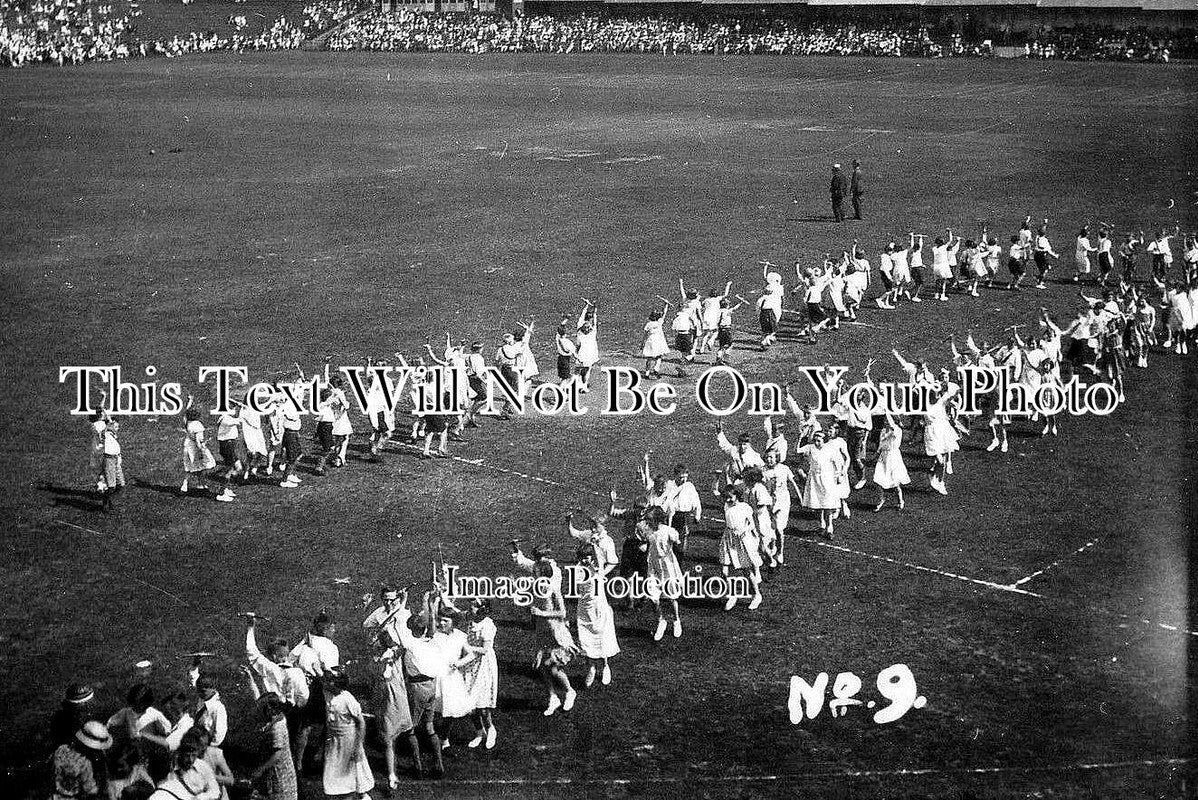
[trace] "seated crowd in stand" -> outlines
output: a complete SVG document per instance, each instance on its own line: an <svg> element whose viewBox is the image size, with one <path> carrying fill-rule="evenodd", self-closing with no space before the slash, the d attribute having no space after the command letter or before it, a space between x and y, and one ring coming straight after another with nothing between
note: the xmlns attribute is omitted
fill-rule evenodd
<svg viewBox="0 0 1198 800"><path fill-rule="evenodd" d="M230 17L230 33L194 32L158 40L138 37L134 20L141 14L135 1L124 8L81 0L34 0L26 6L0 5L0 65L17 66L40 62L60 64L156 55L176 56L194 52L296 49L302 41L343 23L327 41L330 50L497 52L622 52L678 54L850 55L931 57L992 55L996 39L966 39L960 33L942 34L918 23L879 21L873 25L824 23L791 17L727 16L573 14L564 16L530 15L511 20L492 14L421 14L408 11L358 13L363 0L314 0L303 9L303 20L294 22L281 15L255 36L248 33L243 17ZM1091 29L1041 30L1016 43L1027 57L1039 58L1162 61L1198 54L1198 37L1193 32L1171 33L1140 28L1126 31Z"/></svg>

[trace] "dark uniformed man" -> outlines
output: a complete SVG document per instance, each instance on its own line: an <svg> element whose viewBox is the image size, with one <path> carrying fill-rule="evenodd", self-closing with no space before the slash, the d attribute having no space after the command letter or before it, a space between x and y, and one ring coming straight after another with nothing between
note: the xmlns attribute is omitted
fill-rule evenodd
<svg viewBox="0 0 1198 800"><path fill-rule="evenodd" d="M845 218L843 207L845 201L850 191L850 184L848 176L844 174L839 163L833 165L832 172L832 177L830 189L833 214L835 222L843 222Z"/></svg>
<svg viewBox="0 0 1198 800"><path fill-rule="evenodd" d="M854 217L857 221L862 219L861 200L865 193L862 174L860 167L860 161L855 159L853 162L853 169L851 177L851 196L854 212Z"/></svg>

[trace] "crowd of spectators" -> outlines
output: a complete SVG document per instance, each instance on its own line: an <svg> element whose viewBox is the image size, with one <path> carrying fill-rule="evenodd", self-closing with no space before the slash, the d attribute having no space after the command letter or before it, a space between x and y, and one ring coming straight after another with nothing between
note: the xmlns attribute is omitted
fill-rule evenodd
<svg viewBox="0 0 1198 800"><path fill-rule="evenodd" d="M9 3L0 3L0 64L17 67L36 62L62 64L129 57L130 51L126 35L130 24L130 14L117 12L111 4L81 4L68 0L36 0L23 8Z"/></svg>
<svg viewBox="0 0 1198 800"><path fill-rule="evenodd" d="M303 10L303 21L280 17L253 36L247 29L244 16L230 18L230 32L193 32L159 40L139 38L134 22L139 13L135 1L119 12L115 6L83 0L32 0L26 7L0 2L0 65L19 66L40 61L59 64L155 55L176 56L196 52L295 49L305 40L344 23L326 42L331 50L578 53L583 52L619 52L677 54L855 55L932 57L993 55L995 39L964 39L960 33L943 33L916 23L880 22L875 25L823 23L782 16L611 15L607 14L529 15L510 20L494 14L383 12L358 13L367 0L312 0ZM1147 30L1045 29L1007 44L1001 54L1033 58L1156 61L1198 56L1198 37Z"/></svg>
<svg viewBox="0 0 1198 800"><path fill-rule="evenodd" d="M335 50L457 51L472 52L631 52L673 54L722 54L942 56L943 47L933 41L926 28L910 28L810 25L779 18L755 18L736 20L646 16L626 17L587 14L566 16L529 15L510 21L494 15L462 14L431 15L403 11L392 13L372 12L353 19L328 40L328 47Z"/></svg>
<svg viewBox="0 0 1198 800"><path fill-rule="evenodd" d="M714 17L690 18L682 16L530 15L510 21L495 15L465 14L426 14L401 11L392 13L370 12L353 19L330 38L328 48L335 50L495 52L624 52L678 54L854 55L935 57L994 55L994 39L965 40L960 33L937 35L931 28L916 24L881 24L875 27L853 24L820 24L781 17L750 17L742 19ZM1144 30L1121 32L1115 31L1039 31L1020 44L1024 56L1037 58L1168 61L1171 55L1198 56L1198 39L1192 34L1175 36Z"/></svg>

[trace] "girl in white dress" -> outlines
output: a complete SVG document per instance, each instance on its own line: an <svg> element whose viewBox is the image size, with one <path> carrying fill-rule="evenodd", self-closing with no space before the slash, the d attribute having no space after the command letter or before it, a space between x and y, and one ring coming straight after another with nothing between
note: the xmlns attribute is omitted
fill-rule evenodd
<svg viewBox="0 0 1198 800"><path fill-rule="evenodd" d="M847 473L848 461L847 452L843 446L832 446L821 429L813 433L811 443L800 447L795 452L807 458L806 476L800 499L803 507L819 511L820 533L830 539L834 533L833 521L841 507L845 492L838 482L844 482L847 489Z"/></svg>
<svg viewBox="0 0 1198 800"><path fill-rule="evenodd" d="M933 274L938 286L936 300L947 301L947 291L948 281L953 278L952 267L950 260L950 250L955 258L954 241L950 229L948 233L948 240L938 237L934 240L932 249L933 259Z"/></svg>
<svg viewBox="0 0 1198 800"><path fill-rule="evenodd" d="M589 392L589 381L591 370L599 359L599 352L597 342L597 310L591 301L585 299L585 305L577 320L577 342L575 358L579 365L579 379L582 385L581 392L585 393Z"/></svg>
<svg viewBox="0 0 1198 800"><path fill-rule="evenodd" d="M664 307L660 310L655 309L651 312L643 329L644 335L641 354L645 359L645 376L651 378L660 376L660 368L662 357L668 353L669 348L663 330L664 316L670 306L669 301L663 301Z"/></svg>
<svg viewBox="0 0 1198 800"><path fill-rule="evenodd" d="M323 685L326 693L324 762L322 783L325 795L352 795L366 799L376 784L364 750L364 743L366 724L359 701L348 691L348 679L343 669L333 668L324 672Z"/></svg>
<svg viewBox="0 0 1198 800"><path fill-rule="evenodd" d="M744 488L744 500L753 509L753 522L763 561L772 571L776 566L777 540L773 516L773 496L764 482L761 468L751 467L743 471L741 477Z"/></svg>
<svg viewBox="0 0 1198 800"><path fill-rule="evenodd" d="M663 607L667 602L673 609L673 634L676 638L682 635L682 627L677 599L681 594L683 575L674 552L674 546L680 542L678 531L663 524L667 514L661 507L652 507L646 512L644 520L638 524L639 533L648 545L648 570L647 591L658 612L658 623L654 637L655 642L662 640L667 626L667 619Z"/></svg>
<svg viewBox="0 0 1198 800"><path fill-rule="evenodd" d="M477 656L465 667L465 678L469 697L474 708L474 720L478 733L467 745L471 748L475 748L485 741L485 749L493 749L498 738L492 715L497 702L498 668L494 644L498 628L491 617L490 601L483 599L475 599L470 608L471 617L467 637L467 647Z"/></svg>
<svg viewBox="0 0 1198 800"><path fill-rule="evenodd" d="M525 381L527 386L531 386L533 381L539 374L539 369L531 348L531 338L536 321L530 320L529 324L518 323L524 332L519 342L523 348L523 364L521 370L521 376Z"/></svg>
<svg viewBox="0 0 1198 800"><path fill-rule="evenodd" d="M247 405L243 405L239 410L238 415L241 422L241 431L247 454L247 458L242 476L242 481L248 481L251 475L257 475L260 468L267 462L267 447L262 425L262 417Z"/></svg>
<svg viewBox="0 0 1198 800"><path fill-rule="evenodd" d="M879 501L874 511L879 512L885 504L887 490L894 489L897 495L898 507L901 511L905 506L902 487L910 482L909 475L904 463L901 451L902 429L899 422L888 412L885 416L885 427L881 430L877 459L873 475L873 482L879 487Z"/></svg>
<svg viewBox="0 0 1198 800"><path fill-rule="evenodd" d="M437 630L432 639L432 644L439 649L450 668L445 676L437 678L435 710L447 726L447 720L468 716L474 709L464 676L464 667L477 658L475 652L469 647L466 633L455 626L453 617L446 613L441 613L437 618ZM442 737L443 747L449 746L450 738L447 729Z"/></svg>
<svg viewBox="0 0 1198 800"><path fill-rule="evenodd" d="M610 685L612 677L609 659L620 652L615 630L614 615L604 589L605 571L614 568L615 564L602 565L595 546L587 542L578 548L579 566L582 570L582 578L578 585L577 618L578 644L583 654L590 662L584 685L591 687L599 673L602 685Z"/></svg>
<svg viewBox="0 0 1198 800"><path fill-rule="evenodd" d="M203 478L203 473L216 467L216 461L205 440L205 431L199 410L189 407L185 410L186 432L182 443L185 477L180 489L181 493L186 494L193 483L200 488L207 488ZM228 500L232 500L232 493L226 488L217 498L228 496Z"/></svg>
<svg viewBox="0 0 1198 800"><path fill-rule="evenodd" d="M924 437L925 451L928 456L935 459L930 480L931 488L944 495L948 495L945 481L946 465L952 453L959 449L959 436L949 420L946 405L956 395L957 387L950 386L942 390L938 398L929 407L925 416Z"/></svg>
<svg viewBox="0 0 1198 800"><path fill-rule="evenodd" d="M757 538L753 509L743 501L743 492L739 487L730 485L724 488L724 510L725 526L719 544L719 559L724 577L728 577L732 569L745 571L755 591L749 606L750 611L756 609L762 601L760 590L761 579L760 568L763 562L760 553L760 544ZM725 604L725 611L731 611L740 598L731 593Z"/></svg>

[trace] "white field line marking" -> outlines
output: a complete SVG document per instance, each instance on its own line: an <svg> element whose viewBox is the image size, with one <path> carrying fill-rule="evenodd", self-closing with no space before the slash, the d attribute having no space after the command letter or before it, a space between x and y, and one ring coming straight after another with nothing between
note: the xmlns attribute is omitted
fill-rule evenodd
<svg viewBox="0 0 1198 800"><path fill-rule="evenodd" d="M1155 760L1100 762L1058 765L962 768L957 769L927 768L885 770L865 770L823 771L804 774L663 776L637 779L621 778L610 779L561 777L533 778L444 780L443 785L473 786L492 785L531 785L554 786L584 785L603 786L630 786L650 784L726 783L740 783L826 780L831 779L950 775L999 775L1006 774L1085 771L1163 767L1173 768L1188 765L1190 759L1175 758Z"/></svg>
<svg viewBox="0 0 1198 800"><path fill-rule="evenodd" d="M96 535L101 535L100 533L91 529L60 519L55 521L61 524Z"/></svg>
<svg viewBox="0 0 1198 800"><path fill-rule="evenodd" d="M1131 615L1083 605L1074 601L1052 598L1021 588L1016 584L1002 584L933 568L921 565L800 536L787 536L788 540L799 541L827 549L858 556L981 586L999 591L1076 606L1095 613L1141 623L1147 626L1198 637L1198 633L1182 627ZM451 460L477 467L483 467L497 472L600 497L607 497L606 493L570 485L538 476L490 464L481 459L468 459L457 456L449 456ZM401 447L422 451L419 447L404 442L394 442ZM724 522L720 515L707 514L705 518L712 521Z"/></svg>
<svg viewBox="0 0 1198 800"><path fill-rule="evenodd" d="M1014 582L1011 586L1018 587L1028 582L1061 564L1065 560L1081 553L1098 543L1101 539L1096 539L1089 542L1058 560L1051 563L1043 569L1034 572Z"/></svg>
<svg viewBox="0 0 1198 800"><path fill-rule="evenodd" d="M1042 595L1010 585L1006 585L958 574L899 560L885 556L873 554L805 537L786 537L820 547L877 560L907 568L930 573L982 586L996 590L1036 597L1042 597Z"/></svg>

